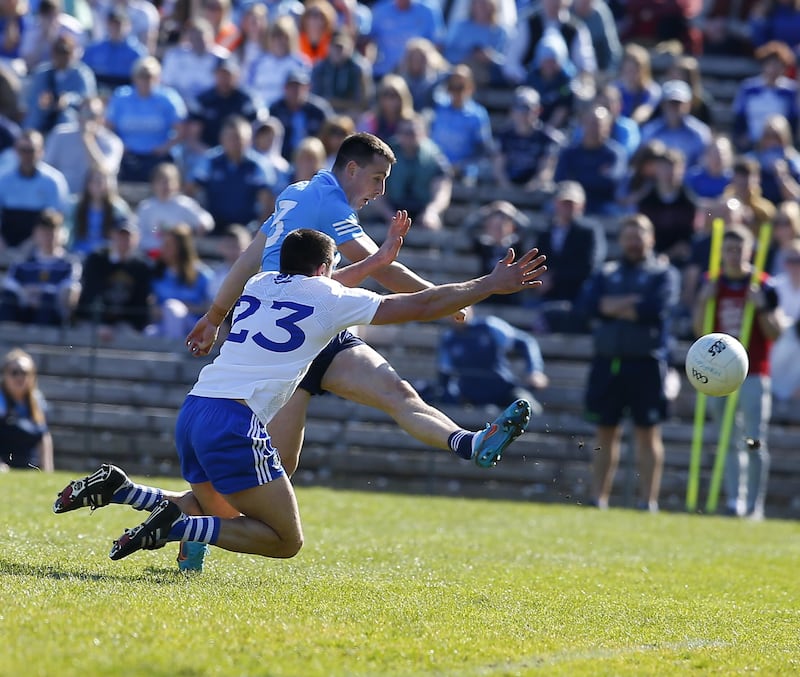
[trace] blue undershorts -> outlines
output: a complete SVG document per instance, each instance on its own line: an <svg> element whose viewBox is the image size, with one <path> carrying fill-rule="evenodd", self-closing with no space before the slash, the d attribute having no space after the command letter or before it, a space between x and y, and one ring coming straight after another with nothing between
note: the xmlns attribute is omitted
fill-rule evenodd
<svg viewBox="0 0 800 677"><path fill-rule="evenodd" d="M191 484L210 482L219 494L227 495L262 485L286 475L279 454L272 446L269 434L250 408L234 400L188 395L181 408L176 423L175 439L183 478Z"/></svg>

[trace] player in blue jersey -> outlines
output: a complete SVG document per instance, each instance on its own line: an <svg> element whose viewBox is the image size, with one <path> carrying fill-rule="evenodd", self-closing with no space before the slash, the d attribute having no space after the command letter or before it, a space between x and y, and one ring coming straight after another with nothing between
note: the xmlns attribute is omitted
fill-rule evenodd
<svg viewBox="0 0 800 677"><path fill-rule="evenodd" d="M188 347L196 355L207 355L215 340L218 326L240 294L247 279L259 270L277 270L281 243L288 232L300 228L312 228L332 236L340 253L352 262L360 262L378 249L378 245L361 229L356 211L382 194L395 157L390 147L373 134L359 133L347 137L341 146L331 171L320 171L309 181L292 184L278 196L274 213L263 225L251 244L234 265L220 288L209 313L200 320L187 338ZM280 452L285 469L291 476L297 467L303 439L307 407L312 395L328 391L347 399L385 411L409 434L429 446L441 449L464 450L470 445L473 433L464 430L443 413L426 403L409 383L400 377L380 354L348 330L338 335L318 356L289 402L271 421L270 433ZM416 292L433 286L401 263L394 261L370 275L392 292ZM362 278L347 279L348 268L337 270L338 278L345 285L359 284ZM399 210L394 218L395 225L408 223L407 213Z"/></svg>
<svg viewBox="0 0 800 677"><path fill-rule="evenodd" d="M337 332L355 324L388 324L441 318L494 294L509 294L539 284L538 277L544 272L543 259L534 248L517 260L511 248L490 274L461 283L437 286L415 293L381 296L371 291L346 287L331 278L335 260L335 243L329 236L312 229L295 229L284 238L278 272L261 272L248 281L234 311L231 329L216 359L204 368L181 408L176 425L176 442L182 474L192 491L180 494L133 483L121 469L107 464L85 478L71 482L60 494L53 507L56 513L117 503L151 511L147 519L115 540L109 556L116 561L142 549L157 549L172 541L213 544L231 551L281 558L294 557L304 542L295 493L267 429L304 377L313 359ZM531 415L526 400L519 400L503 422L477 434L468 457L484 467L494 463L507 445L524 431Z"/></svg>
<svg viewBox="0 0 800 677"><path fill-rule="evenodd" d="M300 228L312 228L332 236L340 253L352 262L359 262L378 250L378 245L361 229L357 212L370 201L384 194L386 180L395 161L393 150L375 135L358 133L347 137L341 145L331 171L320 171L309 181L292 184L278 196L274 213L267 219L249 247L233 266L218 292L209 313L201 319L187 338L187 346L195 355L206 355L212 349L219 325L239 296L247 279L259 270L276 270L281 242L288 232ZM290 476L296 471L303 442L307 409L311 396L327 391L349 400L377 408L389 414L404 431L429 446L455 452L468 458L475 433L463 429L443 413L425 402L408 382L402 378L380 354L351 332L343 330L320 352L293 396L270 423L270 434L280 452L284 467ZM417 292L433 285L396 260L372 273L373 278L392 292ZM363 281L355 269L353 280L348 280L348 267L337 271L337 279L349 287ZM399 210L394 217L392 227L408 228L410 221L405 210ZM194 546L187 546L179 557L194 558ZM495 423L504 421L508 414L504 410Z"/></svg>

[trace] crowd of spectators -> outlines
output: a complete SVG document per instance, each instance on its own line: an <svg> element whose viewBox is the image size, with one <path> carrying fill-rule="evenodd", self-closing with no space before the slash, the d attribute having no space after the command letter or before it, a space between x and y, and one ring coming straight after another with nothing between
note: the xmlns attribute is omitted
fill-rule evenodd
<svg viewBox="0 0 800 677"><path fill-rule="evenodd" d="M3 317L51 324L120 316L120 298L136 296L134 330L172 335L208 305L213 284L203 253L219 254L209 240L239 241L273 211L276 196L287 184L329 167L340 141L352 131L371 131L391 143L398 157L384 196L364 210L364 219L384 218L398 208L409 208L418 229L447 229L447 211L458 187L491 186L505 192L460 228L488 267L505 242L536 243L552 258L551 271L532 301L512 297L505 302L530 306L540 330L585 331L589 328L572 311L584 282L615 252L602 224L634 214L647 215L654 227L654 251L681 272L682 286L674 333L691 336L691 308L707 259L707 229L716 215L757 232L760 223L774 219L776 228L769 269L790 296L800 195L800 154L795 147L799 122L796 56L800 47L800 3L789 0L679 0L659 2L607 0L209 0L9 0L0 12L0 246L6 258ZM750 60L752 76L734 81L730 114L722 120L699 64L704 57ZM47 265L51 281L58 260L71 293L19 293L20 279ZM541 195L541 218L531 219L513 206L515 191ZM507 109L486 108L484 91L506 93ZM49 300L47 309L26 306L32 297ZM119 280L120 264L138 283ZM785 300L791 318L797 321L796 302ZM99 270L117 282L97 283Z"/></svg>

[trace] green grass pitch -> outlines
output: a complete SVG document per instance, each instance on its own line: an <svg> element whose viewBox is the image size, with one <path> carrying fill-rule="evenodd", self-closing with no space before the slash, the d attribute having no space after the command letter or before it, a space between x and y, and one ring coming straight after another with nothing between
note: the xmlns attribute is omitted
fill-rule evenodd
<svg viewBox="0 0 800 677"><path fill-rule="evenodd" d="M295 676L299 677L547 675L787 675L800 673L800 528L797 523L777 520L758 523L720 518L508 502L361 493L307 487L298 491L306 538L305 548L292 560L270 560L213 550L202 575L181 575L175 565L176 544L112 563L107 556L112 540L143 517L124 505L54 516L50 505L70 475L27 472L0 474L0 673L3 677L139 675ZM182 487L177 480L161 480L167 487Z"/></svg>

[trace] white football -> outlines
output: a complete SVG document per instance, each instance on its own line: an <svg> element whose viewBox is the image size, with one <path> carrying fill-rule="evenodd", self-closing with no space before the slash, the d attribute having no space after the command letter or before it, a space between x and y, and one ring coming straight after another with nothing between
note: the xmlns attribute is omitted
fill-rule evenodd
<svg viewBox="0 0 800 677"><path fill-rule="evenodd" d="M738 389L746 377L749 367L748 355L742 344L733 336L723 333L711 333L698 338L688 350L685 363L685 368L688 379L696 390L710 396L726 396Z"/></svg>

